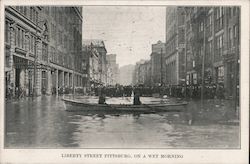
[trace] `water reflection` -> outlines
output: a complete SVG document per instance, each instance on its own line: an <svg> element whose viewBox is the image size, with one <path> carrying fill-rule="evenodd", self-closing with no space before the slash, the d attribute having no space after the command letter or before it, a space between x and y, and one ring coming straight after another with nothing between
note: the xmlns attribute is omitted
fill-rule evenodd
<svg viewBox="0 0 250 164"><path fill-rule="evenodd" d="M239 147L239 126L231 125L200 121L197 116L189 113L169 113L149 114L119 115L92 114L84 113L66 112L62 101L56 97L49 97L43 96L32 101L28 99L13 103L6 103L6 123L5 146L12 148L44 148L60 148L64 147L73 148L157 148L188 148L192 147L207 148L211 147L216 148ZM194 123L190 126L188 123L189 117L193 117ZM193 113L195 110L195 105L191 107Z"/></svg>

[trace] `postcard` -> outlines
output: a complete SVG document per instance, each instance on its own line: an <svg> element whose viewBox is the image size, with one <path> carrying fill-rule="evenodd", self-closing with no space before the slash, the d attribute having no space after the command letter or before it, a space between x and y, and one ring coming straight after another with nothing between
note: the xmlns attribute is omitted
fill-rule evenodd
<svg viewBox="0 0 250 164"><path fill-rule="evenodd" d="M71 1L67 0L49 1L30 1L2 0L1 5L1 34L1 87L1 145L0 158L1 163L189 163L236 163L243 164L248 162L249 148L249 2L243 0L217 1L103 1Z"/></svg>

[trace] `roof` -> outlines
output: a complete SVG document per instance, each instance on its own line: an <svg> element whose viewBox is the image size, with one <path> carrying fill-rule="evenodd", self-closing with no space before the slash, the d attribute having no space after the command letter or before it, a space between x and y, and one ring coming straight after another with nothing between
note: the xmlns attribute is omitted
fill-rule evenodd
<svg viewBox="0 0 250 164"><path fill-rule="evenodd" d="M103 40L93 39L83 39L83 46L90 46L91 44L95 47L105 47L104 41Z"/></svg>

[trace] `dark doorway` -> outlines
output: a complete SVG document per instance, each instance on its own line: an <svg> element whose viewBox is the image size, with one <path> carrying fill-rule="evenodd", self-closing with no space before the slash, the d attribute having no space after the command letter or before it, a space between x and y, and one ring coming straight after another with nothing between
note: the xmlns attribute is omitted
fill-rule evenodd
<svg viewBox="0 0 250 164"><path fill-rule="evenodd" d="M20 75L21 69L16 68L15 75L15 95L18 96L19 96L20 84Z"/></svg>

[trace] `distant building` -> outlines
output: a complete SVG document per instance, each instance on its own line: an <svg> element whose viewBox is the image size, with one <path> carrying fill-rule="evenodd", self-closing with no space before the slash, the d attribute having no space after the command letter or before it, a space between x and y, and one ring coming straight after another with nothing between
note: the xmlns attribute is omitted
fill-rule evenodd
<svg viewBox="0 0 250 164"><path fill-rule="evenodd" d="M101 67L99 59L99 52L94 48L90 45L89 46L89 42L85 43L83 40L83 53L85 57L86 64L87 76L88 74L87 83L87 88L85 89L89 90L92 86L93 87L100 85L101 81L100 69L98 68Z"/></svg>
<svg viewBox="0 0 250 164"><path fill-rule="evenodd" d="M147 68L149 64L149 61L145 60L140 60L140 61L136 63L135 68L133 74L133 85L145 85L147 73L148 68Z"/></svg>
<svg viewBox="0 0 250 164"><path fill-rule="evenodd" d="M184 36L185 28L184 24L185 22L185 12L184 7L180 7L170 6L166 8L166 54L165 58L166 70L166 79L165 83L168 85L173 85L184 84L186 75L185 74L185 61L184 50L185 44L184 46L185 40Z"/></svg>
<svg viewBox="0 0 250 164"><path fill-rule="evenodd" d="M93 51L98 51L95 53L98 53L98 70L95 70L96 76L98 76L98 83L104 85L106 85L107 81L107 62L106 57L107 51L105 46L104 41L95 39L84 39L83 42L83 47L89 47L88 50ZM90 69L92 69L91 67ZM99 73L96 73L97 72Z"/></svg>
<svg viewBox="0 0 250 164"><path fill-rule="evenodd" d="M133 81L132 82L133 76L133 74L135 67L134 65L126 65L119 68L119 84L126 86L128 85L132 85Z"/></svg>
<svg viewBox="0 0 250 164"><path fill-rule="evenodd" d="M165 43L163 43L160 41L156 42L158 43L152 45L152 52L150 56L151 71L151 75L152 75L150 80L152 85L155 86L163 85L164 81L165 69L164 59L166 55L166 50Z"/></svg>
<svg viewBox="0 0 250 164"><path fill-rule="evenodd" d="M114 85L118 83L118 76L119 70L119 66L116 62L116 54L110 54L108 55L107 56L107 71L108 69L107 74L107 85Z"/></svg>

